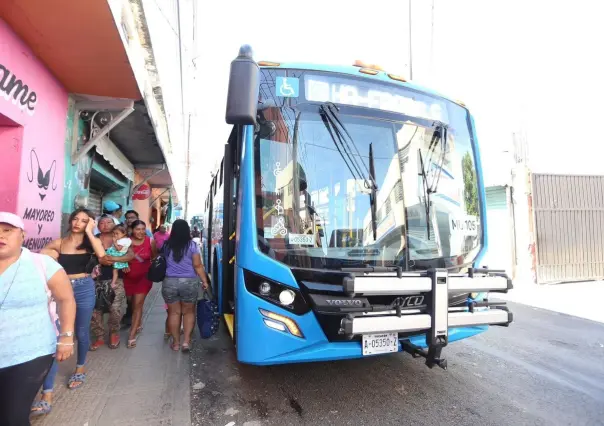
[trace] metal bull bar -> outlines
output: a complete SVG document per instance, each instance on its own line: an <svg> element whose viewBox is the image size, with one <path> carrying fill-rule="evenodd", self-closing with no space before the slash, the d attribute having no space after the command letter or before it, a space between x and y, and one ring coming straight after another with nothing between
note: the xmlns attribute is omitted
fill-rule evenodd
<svg viewBox="0 0 604 426"><path fill-rule="evenodd" d="M485 325L509 325L514 318L504 305L479 302L469 306L467 311L449 307L449 293L499 292L504 293L513 288L511 281L503 271L492 271L485 269L471 269L468 274L449 274L446 269L433 269L425 272L415 273L382 274L367 276L350 276L345 278L343 284L344 290L350 298L359 295L404 295L424 293L429 301L427 313L411 313L403 315L380 315L350 314L341 321L341 332L350 337L357 335L376 333L393 333L426 332L427 352L402 340L403 349L413 355L426 358L426 364L432 368L435 364L446 369L446 360L440 358L441 349L448 344L448 328ZM484 307L484 310L475 310L474 307Z"/></svg>

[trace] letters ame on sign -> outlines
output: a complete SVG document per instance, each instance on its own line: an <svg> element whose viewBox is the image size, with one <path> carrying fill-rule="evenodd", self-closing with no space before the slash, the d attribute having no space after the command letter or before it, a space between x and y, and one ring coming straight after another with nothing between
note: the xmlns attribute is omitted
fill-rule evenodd
<svg viewBox="0 0 604 426"><path fill-rule="evenodd" d="M143 184L134 192L133 196L133 200L145 200L149 198L151 194L151 189L149 185L145 184Z"/></svg>
<svg viewBox="0 0 604 426"><path fill-rule="evenodd" d="M25 83L13 73L4 65L0 63L0 95L4 97L7 101L12 99L13 104L17 105L21 110L26 109L29 116L34 114L37 101L37 94Z"/></svg>

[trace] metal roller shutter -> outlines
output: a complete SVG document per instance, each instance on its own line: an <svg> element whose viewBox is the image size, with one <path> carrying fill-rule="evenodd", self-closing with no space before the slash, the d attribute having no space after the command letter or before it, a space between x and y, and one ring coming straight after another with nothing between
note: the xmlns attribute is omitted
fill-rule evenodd
<svg viewBox="0 0 604 426"><path fill-rule="evenodd" d="M486 188L486 204L488 210L505 210L508 208L507 203L507 196L506 187L500 186L492 187Z"/></svg>
<svg viewBox="0 0 604 426"><path fill-rule="evenodd" d="M484 259L484 265L494 269L505 269L508 274L513 275L513 264L512 229L513 225L507 198L507 188L503 186L486 188L487 227L489 245L488 250Z"/></svg>
<svg viewBox="0 0 604 426"><path fill-rule="evenodd" d="M89 190L88 205L88 209L92 211L96 216L100 216L102 213L102 196L103 196L101 191L97 189L90 188Z"/></svg>

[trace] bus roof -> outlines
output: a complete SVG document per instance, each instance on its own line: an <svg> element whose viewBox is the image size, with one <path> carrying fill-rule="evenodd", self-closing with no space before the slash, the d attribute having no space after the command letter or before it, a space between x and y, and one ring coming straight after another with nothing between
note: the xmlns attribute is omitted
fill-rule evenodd
<svg viewBox="0 0 604 426"><path fill-rule="evenodd" d="M366 74L359 71L362 67L350 65L331 65L291 62L289 63L281 63L277 66L273 65L268 66L260 66L261 68L288 69L295 69L338 73L365 78L371 80L385 82L392 84L396 84L403 87L409 88L453 102L467 109L467 108L462 102L454 100L435 91L409 81L403 82L390 78L387 74L395 74L380 70L374 75Z"/></svg>

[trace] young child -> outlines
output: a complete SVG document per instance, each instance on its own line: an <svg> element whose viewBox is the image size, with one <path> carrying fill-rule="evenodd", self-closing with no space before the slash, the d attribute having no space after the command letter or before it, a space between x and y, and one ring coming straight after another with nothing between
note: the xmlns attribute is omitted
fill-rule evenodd
<svg viewBox="0 0 604 426"><path fill-rule="evenodd" d="M125 226L121 224L114 226L113 233L113 238L114 244L106 250L107 255L111 256L120 257L125 255L133 240L127 237L127 230ZM115 262L113 266L113 276L111 285L113 289L116 287L116 283L119 277L119 270L123 270L128 268L128 263L122 262Z"/></svg>

